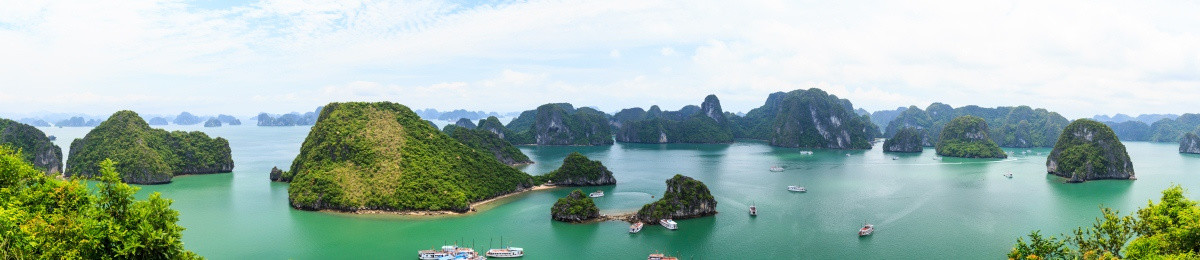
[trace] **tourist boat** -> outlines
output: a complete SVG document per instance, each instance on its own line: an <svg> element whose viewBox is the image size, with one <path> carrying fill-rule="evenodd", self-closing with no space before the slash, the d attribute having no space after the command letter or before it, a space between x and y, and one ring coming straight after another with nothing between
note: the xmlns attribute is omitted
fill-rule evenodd
<svg viewBox="0 0 1200 260"><path fill-rule="evenodd" d="M1013 178L1013 175L1010 171L1009 173L1005 173L1004 176L1008 178Z"/></svg>
<svg viewBox="0 0 1200 260"><path fill-rule="evenodd" d="M795 192L806 192L806 188L805 187L797 186L789 186L786 188L790 191Z"/></svg>
<svg viewBox="0 0 1200 260"><path fill-rule="evenodd" d="M858 232L859 236L867 236L872 234L874 230L874 226L871 224L865 224Z"/></svg>
<svg viewBox="0 0 1200 260"><path fill-rule="evenodd" d="M488 257L501 258L515 258L523 256L523 248L511 247L506 247L498 249L491 249L484 254Z"/></svg>
<svg viewBox="0 0 1200 260"><path fill-rule="evenodd" d="M811 151L800 151L799 153L802 155L813 155L813 152Z"/></svg>
<svg viewBox="0 0 1200 260"><path fill-rule="evenodd" d="M780 166L772 166L769 170L772 172L780 172L784 171L784 168Z"/></svg>
<svg viewBox="0 0 1200 260"><path fill-rule="evenodd" d="M637 233L641 231L644 225L642 222L637 222L633 224L632 224L629 229L629 233Z"/></svg>
<svg viewBox="0 0 1200 260"><path fill-rule="evenodd" d="M757 216L757 213L756 206L752 204L749 209L749 212L750 216Z"/></svg>
<svg viewBox="0 0 1200 260"><path fill-rule="evenodd" d="M663 254L655 253L656 254L651 254L648 256L648 260L678 260L678 258L677 257L673 257L667 256Z"/></svg>
<svg viewBox="0 0 1200 260"><path fill-rule="evenodd" d="M487 259L480 256L471 248L459 247L455 245L445 245L439 250L430 249L430 250L418 250L419 259L426 260L460 259L477 260Z"/></svg>
<svg viewBox="0 0 1200 260"><path fill-rule="evenodd" d="M677 230L677 223L671 219L662 219L659 221L662 226L670 230Z"/></svg>
<svg viewBox="0 0 1200 260"><path fill-rule="evenodd" d="M898 160L898 157L894 157L896 156L892 157L892 160Z"/></svg>
<svg viewBox="0 0 1200 260"><path fill-rule="evenodd" d="M589 197L594 198L602 197L605 195L603 191L599 190L594 192L593 192L589 194Z"/></svg>

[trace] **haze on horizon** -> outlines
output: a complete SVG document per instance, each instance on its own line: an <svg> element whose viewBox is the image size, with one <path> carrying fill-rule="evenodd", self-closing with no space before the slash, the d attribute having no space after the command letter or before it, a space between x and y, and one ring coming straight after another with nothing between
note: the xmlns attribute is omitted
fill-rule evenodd
<svg viewBox="0 0 1200 260"><path fill-rule="evenodd" d="M518 1L229 1L209 0L83 1L0 1L0 110L0 116L53 112L105 115L124 108L142 113L173 115L185 110L200 115L304 112L333 101L394 101L413 108L458 109L510 112L532 109L543 103L566 102L613 112L623 108L658 105L667 110L700 103L706 94L717 94L727 112L744 112L761 105L769 93L816 87L852 101L856 107L874 111L941 102L953 105L1007 106L1024 105L1056 111L1071 119L1101 114L1195 113L1200 95L1200 2L996 1L934 1L911 3L863 1Z"/></svg>

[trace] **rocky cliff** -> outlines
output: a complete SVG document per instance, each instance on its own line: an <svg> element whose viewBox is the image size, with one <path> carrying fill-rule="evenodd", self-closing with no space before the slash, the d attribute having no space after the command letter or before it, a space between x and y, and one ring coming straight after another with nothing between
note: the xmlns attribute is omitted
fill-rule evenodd
<svg viewBox="0 0 1200 260"><path fill-rule="evenodd" d="M478 124L476 129L484 130L492 133L496 135L502 139L506 139L506 136L511 135L511 131L506 128L495 116L490 116L485 119L480 120Z"/></svg>
<svg viewBox="0 0 1200 260"><path fill-rule="evenodd" d="M1182 153L1200 154L1200 136L1194 133L1187 133L1181 138L1179 152Z"/></svg>
<svg viewBox="0 0 1200 260"><path fill-rule="evenodd" d="M613 140L607 114L588 107L576 109L569 103L553 103L540 106L535 110L526 111L507 125L507 129L516 132L512 134L505 134L505 139L514 144L561 145L611 145Z"/></svg>
<svg viewBox="0 0 1200 260"><path fill-rule="evenodd" d="M1065 128L1057 143L1047 159L1046 165L1048 173L1067 178L1069 182L1081 182L1100 179L1135 179L1134 169L1124 146L1112 130L1107 126L1101 123L1087 119L1079 119L1074 121Z"/></svg>
<svg viewBox="0 0 1200 260"><path fill-rule="evenodd" d="M612 185L617 183L612 173L599 161L594 161L577 152L573 152L564 159L562 166L556 170L539 177L540 180L544 180L554 185L567 186L589 186Z"/></svg>
<svg viewBox="0 0 1200 260"><path fill-rule="evenodd" d="M868 116L857 115L850 101L827 93L819 89L814 88L806 90L795 90L787 93L779 92L769 95L765 104L748 112L744 117L732 117L730 121L735 125L734 137L767 140L772 146L787 147L843 149L869 149L872 145L870 141L878 132L878 127L871 123Z"/></svg>
<svg viewBox="0 0 1200 260"><path fill-rule="evenodd" d="M93 176L98 173L99 163L105 159L112 159L118 163L116 167L124 182L140 184L158 184L170 182L173 176L187 174L227 173L232 171L234 164L232 160L228 141L221 137L213 138L202 132L167 131L160 129L153 129L135 113L127 110L117 112L89 132L83 138L75 139L71 145L65 175Z"/></svg>
<svg viewBox="0 0 1200 260"><path fill-rule="evenodd" d="M910 127L902 129L896 133L894 137L887 139L883 145L884 152L895 152L918 153L923 152L923 143L924 135L923 131Z"/></svg>
<svg viewBox="0 0 1200 260"><path fill-rule="evenodd" d="M558 199L551 209L551 216L553 220L565 222L571 222L576 223L594 219L599 217L599 211L591 198L586 196L582 191L577 189L573 191L566 197Z"/></svg>
<svg viewBox="0 0 1200 260"><path fill-rule="evenodd" d="M277 181L286 182L291 181L282 179L284 172L277 167L274 167L270 170L269 175L269 179L272 181Z"/></svg>
<svg viewBox="0 0 1200 260"><path fill-rule="evenodd" d="M389 102L348 102L330 104L324 107L288 171L282 173L279 179L292 180L288 192L291 206L298 209L354 211L363 210L399 211L410 210L448 210L462 212L469 211L471 203L522 190L532 186L532 177L498 161L485 151L472 148L447 135L440 133L405 106Z"/></svg>
<svg viewBox="0 0 1200 260"><path fill-rule="evenodd" d="M0 119L0 145L6 145L22 151L22 155L25 160L31 163L37 168L49 174L59 174L62 170L62 153L61 148L51 142L53 141L40 130L35 127L29 125L6 119Z"/></svg>
<svg viewBox="0 0 1200 260"><path fill-rule="evenodd" d="M657 225L659 219L683 219L707 216L717 214L716 208L717 202L703 182L678 174L666 181L667 189L660 200L643 206L636 214L637 220Z"/></svg>
<svg viewBox="0 0 1200 260"><path fill-rule="evenodd" d="M943 127L936 149L937 154L941 156L968 158L1007 158L1007 154L996 145L989 136L988 128L988 124L981 118L973 116L962 116L952 120Z"/></svg>
<svg viewBox="0 0 1200 260"><path fill-rule="evenodd" d="M733 141L733 131L716 95L708 95L700 106L686 106L677 111L663 111L657 106L652 106L648 112L638 108L625 109L613 116L612 124L615 132L614 136L618 142L645 143L727 143Z"/></svg>

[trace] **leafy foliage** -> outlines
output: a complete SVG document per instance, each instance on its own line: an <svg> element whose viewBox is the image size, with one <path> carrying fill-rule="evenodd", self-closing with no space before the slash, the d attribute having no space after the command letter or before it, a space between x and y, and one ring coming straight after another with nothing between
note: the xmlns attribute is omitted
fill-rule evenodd
<svg viewBox="0 0 1200 260"><path fill-rule="evenodd" d="M733 133L725 114L721 109L719 101L715 95L708 95L702 105L704 107L687 106L677 111L662 111L656 106L651 107L649 114L640 108L626 109L614 115L615 128L617 141L637 143L727 143L733 141Z"/></svg>
<svg viewBox="0 0 1200 260"><path fill-rule="evenodd" d="M113 159L127 163L117 165L117 171L122 173L121 179L127 183L137 183L152 184L169 182L173 175L229 172L234 168L228 141L223 138L211 138L203 132L166 131L161 129L153 129L135 112L124 110L115 113L81 139L75 139L72 143L67 163L70 167L64 172L68 176L94 176L99 172L98 163L106 159Z"/></svg>
<svg viewBox="0 0 1200 260"><path fill-rule="evenodd" d="M1140 121L1126 121L1118 123L1110 122L1104 122L1105 125L1109 126L1120 139L1126 141L1150 141L1151 133L1150 125Z"/></svg>
<svg viewBox="0 0 1200 260"><path fill-rule="evenodd" d="M940 103L933 103L924 111L912 105L888 124L884 135L889 137L894 136L901 128L910 127L926 130L925 145L930 146L939 142L941 129L952 120L958 117L969 115L983 118L989 126L989 137L997 144L1002 147L1051 147L1055 142L1057 137L1068 123L1067 119L1057 113L1042 109L1033 109L1027 106L986 108L975 106L968 106L956 108Z"/></svg>
<svg viewBox="0 0 1200 260"><path fill-rule="evenodd" d="M590 197L585 196L581 190L576 189L567 196L559 199L554 204L551 209L552 218L559 221L574 222L593 219L599 216L599 210Z"/></svg>
<svg viewBox="0 0 1200 260"><path fill-rule="evenodd" d="M921 152L923 149L922 144L924 135L923 131L912 127L906 127L897 132L895 136L886 140L883 145L885 151L894 152Z"/></svg>
<svg viewBox="0 0 1200 260"><path fill-rule="evenodd" d="M20 152L8 147L0 146L0 259L194 259L199 257L183 248L181 237L182 227L176 225L179 213L169 207L172 201L155 192L145 200L137 200L132 196L139 188L121 183L112 160L104 160L98 164L98 184L90 192L87 184L77 179L65 181L48 177L23 160Z"/></svg>
<svg viewBox="0 0 1200 260"><path fill-rule="evenodd" d="M531 186L533 182L528 175L501 163L482 150L472 148L438 131L405 106L389 102L368 103L362 102L330 103L325 107L303 144L289 171L280 176L285 181L290 180L289 197L292 206L300 209L373 210L445 210L464 211L469 210L470 203L513 192Z"/></svg>
<svg viewBox="0 0 1200 260"><path fill-rule="evenodd" d="M1156 142L1178 142L1184 134L1200 129L1200 114L1184 114L1174 120L1168 119L1163 119L1156 122L1151 125L1149 141Z"/></svg>
<svg viewBox="0 0 1200 260"><path fill-rule="evenodd" d="M577 152L571 152L564 160L562 165L557 169L547 174L535 177L538 183L549 182L558 185L606 185L615 184L615 180L611 172L599 161L591 160L585 156Z"/></svg>
<svg viewBox="0 0 1200 260"><path fill-rule="evenodd" d="M968 115L956 118L945 125L941 132L940 140L936 145L937 154L942 156L972 158L1005 158L1008 156L988 137L988 125L982 118Z"/></svg>
<svg viewBox="0 0 1200 260"><path fill-rule="evenodd" d="M482 128L468 129L454 125L447 125L443 131L455 139L473 149L486 152L492 155L499 161L509 165L524 164L533 163L530 159L518 149L510 143L502 139L495 134Z"/></svg>
<svg viewBox="0 0 1200 260"><path fill-rule="evenodd" d="M1090 228L1077 228L1072 234L1064 235L1065 239L1059 240L1053 236L1043 237L1036 230L1029 235L1029 243L1019 237L1016 245L1008 255L1008 259L1114 259L1124 257L1132 259L1200 259L1200 208L1197 203L1184 197L1182 187L1176 185L1163 191L1163 195L1159 203L1149 202L1147 206L1138 210L1136 215L1120 216L1118 211L1107 208L1101 208L1103 216L1097 219Z"/></svg>
<svg viewBox="0 0 1200 260"><path fill-rule="evenodd" d="M45 135L45 133L35 127L25 124L6 119L0 119L0 145L8 145L23 152L23 156L25 160L32 163L38 168L48 173L57 173L61 171L62 165L62 153L61 148L54 144L50 138Z"/></svg>
<svg viewBox="0 0 1200 260"><path fill-rule="evenodd" d="M871 139L878 134L878 127L871 123L869 116L856 114L850 101L827 93L819 89L813 88L806 90L795 90L787 93L779 92L771 94L763 106L753 109L743 117L726 114L733 126L734 138L745 138L763 140L768 140L772 146L789 147L848 149L871 149Z"/></svg>

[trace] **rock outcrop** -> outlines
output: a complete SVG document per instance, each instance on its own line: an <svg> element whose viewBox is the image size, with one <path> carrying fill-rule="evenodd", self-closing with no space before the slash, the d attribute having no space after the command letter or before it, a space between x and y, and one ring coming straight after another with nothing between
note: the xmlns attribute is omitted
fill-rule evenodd
<svg viewBox="0 0 1200 260"><path fill-rule="evenodd" d="M272 181L279 181L286 182L291 180L283 180L282 177L285 173L277 167L274 167L270 170L269 175L269 179Z"/></svg>
<svg viewBox="0 0 1200 260"><path fill-rule="evenodd" d="M767 140L771 146L786 147L840 149L871 149L871 140L878 134L878 127L871 123L868 116L857 115L850 101L827 93L819 89L814 88L806 90L795 90L787 93L779 92L769 95L765 104L748 112L744 117L732 116L730 121L735 125L734 136L740 138Z"/></svg>
<svg viewBox="0 0 1200 260"><path fill-rule="evenodd" d="M507 125L507 129L516 132L511 134L504 134L506 140L514 144L559 145L612 145L613 141L608 115L594 109L585 107L576 109L569 103L553 103L540 106L535 110L525 111Z"/></svg>
<svg viewBox="0 0 1200 260"><path fill-rule="evenodd" d="M533 181L530 176L498 161L485 151L472 148L438 131L404 105L388 102L348 102L330 104L324 107L288 171L281 174L280 179L291 181L288 191L290 205L296 209L354 211L364 210L395 211L422 210L466 212L472 203L523 190L532 186Z"/></svg>
<svg viewBox="0 0 1200 260"><path fill-rule="evenodd" d="M643 143L728 143L733 141L733 132L719 101L715 95L708 95L699 107L691 105L684 107L677 111L663 111L657 106L652 106L648 112L638 108L625 109L614 115L611 123L615 129L614 136L618 142Z"/></svg>
<svg viewBox="0 0 1200 260"><path fill-rule="evenodd" d="M952 120L942 129L940 137L936 147L937 154L941 156L969 158L1007 158L1007 154L996 145L989 136L988 125L982 118L973 116L962 116Z"/></svg>
<svg viewBox="0 0 1200 260"><path fill-rule="evenodd" d="M511 131L506 128L499 120L499 119L493 116L490 116L485 119L480 120L476 128L477 129L488 131L496 135L502 139L506 139L506 136L511 135Z"/></svg>
<svg viewBox="0 0 1200 260"><path fill-rule="evenodd" d="M1067 178L1069 182L1081 182L1100 179L1136 179L1133 167L1125 147L1120 141L1111 128L1101 123L1087 119L1078 119L1068 125L1058 139L1057 143L1047 159L1046 165L1048 173Z"/></svg>
<svg viewBox="0 0 1200 260"><path fill-rule="evenodd" d="M599 211L591 198L587 196L580 190L576 189L567 196L563 198L558 199L551 209L551 215L552 219L557 221L577 223L599 218Z"/></svg>
<svg viewBox="0 0 1200 260"><path fill-rule="evenodd" d="M717 214L716 208L717 202L708 189L702 182L688 177L676 174L673 178L666 180L667 189L661 199L653 203L644 205L636 214L638 220L646 223L657 224L659 219L683 219L707 216Z"/></svg>
<svg viewBox="0 0 1200 260"><path fill-rule="evenodd" d="M924 135L923 131L911 127L907 127L897 132L894 137L887 139L883 145L884 152L894 152L919 153L923 151L923 139Z"/></svg>
<svg viewBox="0 0 1200 260"><path fill-rule="evenodd" d="M46 136L45 133L33 126L6 119L0 119L0 145L6 145L22 151L23 158L39 169L49 174L59 174L62 170L62 153L61 148L54 144L52 139Z"/></svg>
<svg viewBox="0 0 1200 260"><path fill-rule="evenodd" d="M204 123L204 127L220 127L222 126L222 122L219 120L215 118L210 118Z"/></svg>
<svg viewBox="0 0 1200 260"><path fill-rule="evenodd" d="M554 185L565 186L591 186L612 185L617 183L612 173L599 161L594 161L577 152L573 152L564 159L562 166L554 171L539 177Z"/></svg>
<svg viewBox="0 0 1200 260"><path fill-rule="evenodd" d="M173 176L189 174L227 173L232 171L234 166L228 141L220 137L212 138L200 131L189 132L179 131L168 132L161 129L153 129L134 112L126 110L117 112L88 133L84 138L75 139L71 144L65 176L94 176L98 173L100 161L111 159L117 162L116 167L124 182L139 184L158 184L170 182Z"/></svg>
<svg viewBox="0 0 1200 260"><path fill-rule="evenodd" d="M1182 153L1200 154L1200 136L1194 133L1187 133L1181 138L1179 152Z"/></svg>

